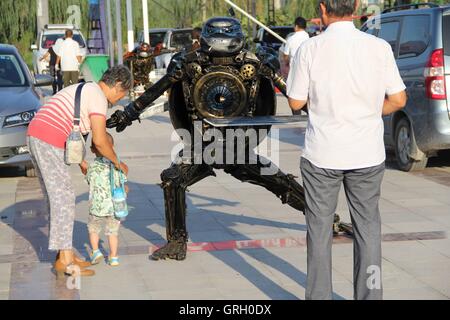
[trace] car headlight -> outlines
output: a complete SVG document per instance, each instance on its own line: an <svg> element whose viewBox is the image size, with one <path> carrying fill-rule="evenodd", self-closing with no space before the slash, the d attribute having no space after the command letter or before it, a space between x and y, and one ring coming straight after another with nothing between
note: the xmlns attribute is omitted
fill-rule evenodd
<svg viewBox="0 0 450 320"><path fill-rule="evenodd" d="M36 113L35 109L30 111L28 111L12 115L5 117L5 119L3 123L3 127L11 127L29 124L35 115Z"/></svg>

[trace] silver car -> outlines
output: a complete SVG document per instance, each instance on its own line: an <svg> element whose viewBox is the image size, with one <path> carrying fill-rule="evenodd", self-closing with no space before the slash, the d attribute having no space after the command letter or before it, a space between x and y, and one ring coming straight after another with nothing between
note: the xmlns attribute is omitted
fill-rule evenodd
<svg viewBox="0 0 450 320"><path fill-rule="evenodd" d="M32 165L26 144L26 134L28 125L43 102L43 94L35 87L51 85L53 79L47 75L38 75L34 78L16 48L10 45L0 44L0 167L21 166L25 167L27 176L35 176L35 171Z"/></svg>
<svg viewBox="0 0 450 320"><path fill-rule="evenodd" d="M407 88L408 102L404 109L384 118L385 130L385 141L387 146L391 146L395 151L397 163L400 169L404 171L422 170L426 167L429 157L436 156L440 150L450 150L450 6L440 6L433 3L404 5L387 9L380 16L380 28L367 28L371 21L362 27L363 31L370 33L385 40L391 44L401 75Z"/></svg>

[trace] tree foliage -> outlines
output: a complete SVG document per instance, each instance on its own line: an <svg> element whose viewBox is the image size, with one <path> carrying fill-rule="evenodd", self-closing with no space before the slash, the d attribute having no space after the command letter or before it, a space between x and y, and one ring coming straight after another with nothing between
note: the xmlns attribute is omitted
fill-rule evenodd
<svg viewBox="0 0 450 320"><path fill-rule="evenodd" d="M223 0L148 0L149 6L148 16L151 28L164 27L191 27L201 26L204 21L203 17L221 16L228 15L228 6ZM36 0L0 0L0 43L9 43L18 47L28 63L31 63L31 53L29 49L30 44L36 40ZM281 10L277 10L275 19L278 25L291 25L296 17L300 15L308 19L317 17L316 6L318 0L286 0ZM68 8L72 5L79 6L82 18L80 27L87 38L87 32L89 4L89 0L49 0L49 15L50 23L65 23L69 17ZM142 30L143 21L142 0L132 0L133 6L134 28L137 34ZM256 0L256 17L264 23L268 23L268 0ZM122 34L126 43L126 0L121 0L122 24ZM250 13L252 0L234 0L236 4ZM425 2L421 0L381 0L380 2L390 5L403 2ZM245 31L251 30L248 19L236 11L237 16L242 22ZM115 19L115 0L111 0L112 12L113 19ZM439 4L450 3L450 0L433 0Z"/></svg>

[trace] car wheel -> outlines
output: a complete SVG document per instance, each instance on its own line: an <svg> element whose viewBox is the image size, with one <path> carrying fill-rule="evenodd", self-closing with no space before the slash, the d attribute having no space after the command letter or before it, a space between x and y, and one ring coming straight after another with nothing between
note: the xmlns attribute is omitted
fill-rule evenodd
<svg viewBox="0 0 450 320"><path fill-rule="evenodd" d="M26 177L31 178L36 177L37 175L36 170L33 165L29 165L25 167L26 175Z"/></svg>
<svg viewBox="0 0 450 320"><path fill-rule="evenodd" d="M403 118L397 123L395 133L395 152L397 163L400 169L401 170L406 172L417 171L423 170L426 166L428 161L428 157L422 153L420 159L414 159L409 156L414 151L418 149L418 147L415 141L411 127L407 119Z"/></svg>

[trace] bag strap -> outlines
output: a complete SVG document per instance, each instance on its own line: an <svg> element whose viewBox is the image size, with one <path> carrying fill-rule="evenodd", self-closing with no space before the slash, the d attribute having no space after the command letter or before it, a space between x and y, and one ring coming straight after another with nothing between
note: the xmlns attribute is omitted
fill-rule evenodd
<svg viewBox="0 0 450 320"><path fill-rule="evenodd" d="M86 82L85 82L78 85L75 96L74 115L74 127L79 127L81 118L80 119L81 109L81 96L82 90Z"/></svg>
<svg viewBox="0 0 450 320"><path fill-rule="evenodd" d="M116 187L116 182L114 177L115 167L113 163L111 161L110 168L110 180L111 190ZM125 181L124 183L123 173L121 169L119 169L119 178L120 186L123 190L124 189ZM120 158L117 156L119 164L120 167Z"/></svg>

